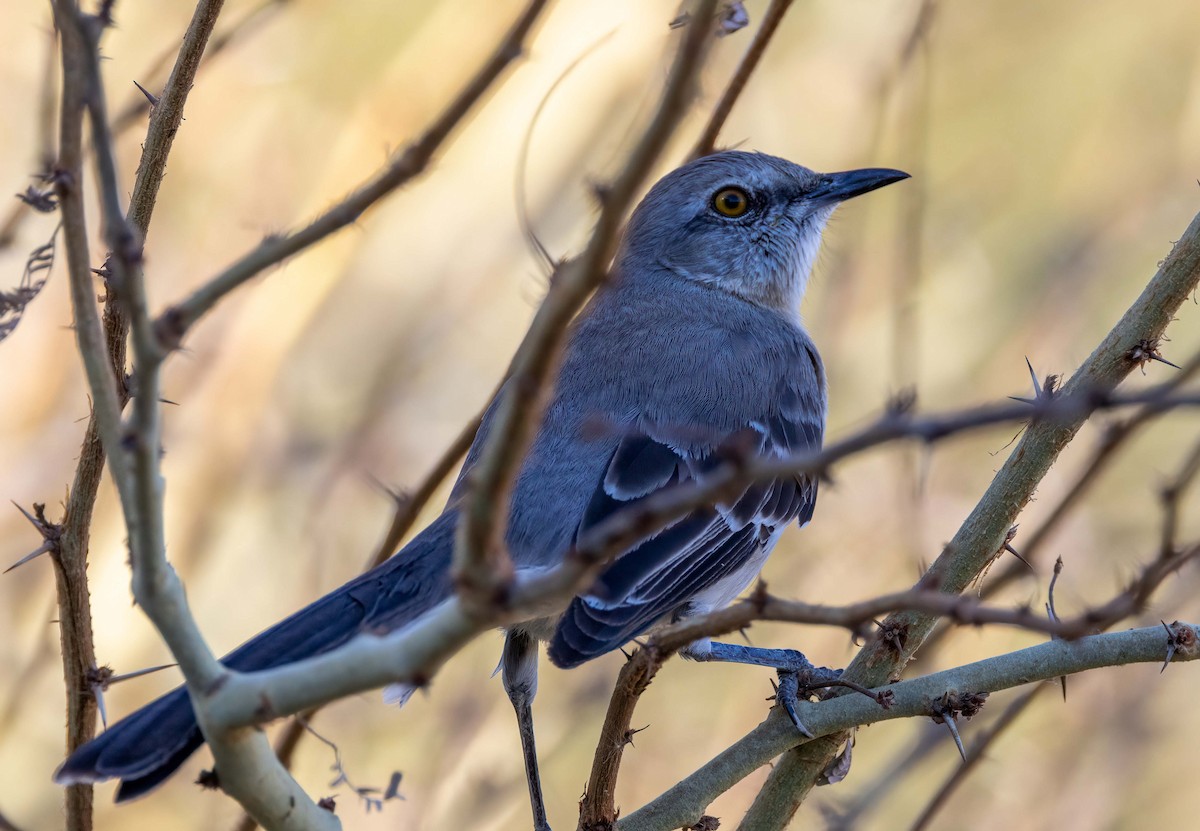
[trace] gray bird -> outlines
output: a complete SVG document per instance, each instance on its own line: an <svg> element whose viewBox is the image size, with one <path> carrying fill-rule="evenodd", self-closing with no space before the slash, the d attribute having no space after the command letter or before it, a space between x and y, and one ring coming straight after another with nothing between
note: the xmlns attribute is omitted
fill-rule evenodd
<svg viewBox="0 0 1200 831"><path fill-rule="evenodd" d="M908 177L901 171L875 168L823 175L771 155L729 151L694 160L658 181L628 222L608 280L571 325L556 389L515 484L505 541L517 570L554 568L581 535L611 515L667 488L703 478L733 452L783 458L821 446L826 408L826 382L819 355L797 313L827 220L840 202ZM611 651L657 625L726 606L754 581L786 526L810 521L817 496L817 480L801 474L753 485L727 504L700 508L619 555L561 615L528 621L508 629L501 662L505 688L517 712L536 829L549 829L541 797L530 706L536 691L538 641L547 641L550 661L567 669ZM480 459L499 401L514 391L505 386L491 404L444 512L398 554L248 641L223 659L235 671L268 669L336 648L361 632L400 629L453 596L449 572L457 517L466 493L466 475ZM182 686L132 714L71 755L55 774L61 784L121 778L117 802L139 797L163 782L204 742ZM705 641L687 647L687 658L758 664L792 672L812 668L801 653Z"/></svg>

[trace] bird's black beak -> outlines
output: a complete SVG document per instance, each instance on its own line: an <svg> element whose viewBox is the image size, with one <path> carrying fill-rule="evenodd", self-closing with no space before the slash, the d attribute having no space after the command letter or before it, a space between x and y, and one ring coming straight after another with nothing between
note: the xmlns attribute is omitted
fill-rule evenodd
<svg viewBox="0 0 1200 831"><path fill-rule="evenodd" d="M881 168L870 168L826 174L822 176L814 188L805 195L807 201L838 203L911 177L900 170Z"/></svg>

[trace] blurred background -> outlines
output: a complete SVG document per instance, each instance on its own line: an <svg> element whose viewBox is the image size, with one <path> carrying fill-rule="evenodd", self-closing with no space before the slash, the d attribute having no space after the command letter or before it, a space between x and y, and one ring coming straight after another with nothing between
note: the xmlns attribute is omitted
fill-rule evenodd
<svg viewBox="0 0 1200 831"><path fill-rule="evenodd" d="M831 437L865 424L893 392L915 385L922 408L943 410L1030 392L1026 356L1040 374L1072 372L1136 296L1200 205L1200 8L1191 0L1166 0L1134 9L1118 0L943 3L804 0L795 4L722 135L722 143L781 155L820 170L889 165L914 172L914 181L849 204L833 219L803 313L829 368ZM378 484L413 487L493 390L545 289L546 277L520 234L514 172L536 107L573 61L606 37L563 82L532 131L525 210L551 253L564 256L583 246L594 214L588 187L614 173L655 103L670 59L675 0L557 1L527 55L420 179L335 237L238 291L198 325L165 371L168 548L209 642L221 652L356 574L387 528L392 503ZM423 128L489 52L520 9L517 0L418 2L270 2L240 37L199 73L147 241L147 278L154 308L179 298L270 233L294 227L335 201ZM1074 678L1068 703L1049 689L991 752L933 827L991 829L1195 828L1193 798L1177 774L1198 764L1196 668L1136 666ZM381 786L399 769L405 798L371 814L345 789L330 788L331 750L308 739L296 760L296 777L316 797L336 792L346 828L517 829L530 826L518 737L495 667L502 638L482 636L400 712L367 694L324 710L314 727L338 744L354 784ZM778 595L839 603L908 587L966 516L1006 454L1015 426L947 441L928 457L905 447L878 450L841 466L809 529L787 535L764 575ZM61 263L0 351L0 497L59 516L89 411ZM48 778L62 756L64 710L52 568L42 557L0 579L0 811L23 830L61 826L61 792ZM1167 416L1138 435L1003 602L1042 604L1054 555L1067 563L1056 597L1064 615L1107 599L1157 551L1160 489L1200 434L1194 413ZM685 776L767 715L770 672L746 667L700 666L672 660L641 701L634 726L650 725L627 755L617 797L626 814ZM959 758L947 735L917 767L896 760L939 726L911 720L862 729L849 780L813 793L795 825L818 828L832 813L856 809L855 828L906 828ZM612 682L623 658L618 653L566 673L544 664L535 718L552 825L572 828ZM21 192L39 165L38 97L49 40L49 13L43 0L6 0L0 32L0 192ZM89 568L98 659L121 673L171 660L130 595L120 508L106 482L96 512ZM191 13L190 4L119 4L102 65L113 111L135 99L161 55L174 53ZM208 759L204 750L154 796L116 809L110 784L97 787L98 828L230 828L239 814L234 802L190 785ZM703 77L703 95L659 173L683 159L754 29L721 39ZM759 625L749 633L757 645L799 646L820 663L843 666L855 649L844 631ZM1041 641L1035 634L974 629L957 632L918 669L946 667ZM1099 440L1103 416L1081 431L1021 520L1034 529ZM57 218L31 216L0 251L0 285L15 287L29 251L48 240ZM1200 618L1194 567L1166 585L1138 623ZM174 669L113 687L105 702L113 720L179 682ZM14 508L0 509L0 567L35 549L41 540ZM1179 364L1200 348L1200 309L1187 302L1163 352ZM760 770L709 808L732 828L765 776ZM118 163L129 192L145 119L120 134ZM963 731L966 742L1016 694L1000 693ZM1155 363L1129 379L1131 389L1166 379L1174 370ZM1200 532L1195 497L1184 506L1184 540ZM258 6L230 0L221 19L226 27ZM749 0L753 28L767 3Z"/></svg>

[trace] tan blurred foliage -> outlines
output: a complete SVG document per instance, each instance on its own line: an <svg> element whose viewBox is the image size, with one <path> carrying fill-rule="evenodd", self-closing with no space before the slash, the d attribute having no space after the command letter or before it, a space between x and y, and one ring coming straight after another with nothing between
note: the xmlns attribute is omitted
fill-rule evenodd
<svg viewBox="0 0 1200 831"><path fill-rule="evenodd" d="M1200 204L1200 8L1191 0L1165 0L1135 8L1117 0L943 2L909 63L900 62L918 2L797 2L724 133L724 140L830 170L877 163L912 170L916 187L852 203L835 219L803 313L831 372L831 435L861 423L895 389L916 383L923 407L940 409L1027 392L1026 355L1042 373L1072 371L1130 302ZM614 33L564 81L534 132L528 172L530 218L554 254L572 252L590 223L588 184L610 174L663 77L675 0L559 1L535 39L532 51L424 177L348 230L238 292L201 324L165 370L167 511L169 553L186 580L193 609L214 648L222 651L355 574L385 529L391 505L372 481L413 485L493 389L545 286L518 227L513 184L520 143L541 98L566 67L606 33ZM200 73L172 158L146 251L152 305L179 298L267 233L293 226L335 200L420 129L499 37L519 7L516 0L294 2ZM938 828L1195 828L1191 795L1174 774L1197 764L1194 668L1131 667L1076 679L1068 703L1045 695L951 803ZM337 742L357 784L382 784L399 768L407 801L368 816L343 792L339 811L350 828L522 828L529 811L512 713L498 680L488 682L501 639L484 636L399 713L369 695L327 710L316 726ZM962 520L1002 458L1011 430L941 444L930 460L894 447L844 465L806 532L789 534L765 573L776 594L837 603L906 587ZM61 265L0 352L0 498L48 502L55 517L75 462L87 407ZM0 579L0 810L27 830L57 827L61 799L48 777L62 755L62 696L51 569L43 558ZM1040 605L1053 554L1067 561L1057 600L1064 614L1107 598L1156 546L1157 488L1198 434L1196 417L1181 412L1139 437L1050 544L1047 561L1006 599ZM675 782L766 715L767 671L671 662L642 701L635 721L650 725L627 757L617 801L629 811ZM568 673L546 667L536 708L544 781L554 826L571 827L620 653ZM22 191L37 163L35 115L50 13L39 0L7 0L0 16L0 190ZM98 657L121 673L170 659L130 597L120 512L107 484L98 505L90 568ZM115 110L157 54L178 44L191 4L119 4L103 67ZM115 810L100 786L98 828L227 828L237 805L191 787L203 754L152 798ZM891 723L863 731L850 780L818 793L797 824L819 823L817 808L849 802L931 724ZM862 820L865 828L907 824L958 756L948 739L927 766ZM751 632L756 645L798 645L823 664L844 664L853 651L844 632L762 625ZM970 630L958 634L935 661L945 667L1037 641L1031 634ZM721 41L703 82L707 96L677 146L677 161L749 38L747 31ZM28 252L48 237L55 219L34 217L0 256L0 284L15 285ZM1031 528L1100 433L1094 424L1082 432L1023 519ZM107 698L110 716L121 716L179 680L172 671L116 687ZM0 567L18 559L41 542L15 510L0 510ZM330 750L312 741L301 750L296 775L318 797L329 781ZM1197 309L1186 306L1164 354L1178 362L1200 348ZM1200 603L1170 582L1146 617L1197 619ZM710 814L737 818L761 781L761 772L713 804ZM131 183L143 126L119 141L121 173ZM1194 498L1185 509L1183 537L1200 531ZM230 0L226 21L252 5ZM1172 371L1154 363L1147 382Z"/></svg>

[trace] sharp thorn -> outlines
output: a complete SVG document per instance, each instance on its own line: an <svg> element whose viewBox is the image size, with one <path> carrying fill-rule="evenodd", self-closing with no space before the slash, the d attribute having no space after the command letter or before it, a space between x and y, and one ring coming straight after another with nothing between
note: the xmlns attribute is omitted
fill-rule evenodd
<svg viewBox="0 0 1200 831"><path fill-rule="evenodd" d="M107 716L103 693L103 687L99 684L91 684L92 693L97 705L103 728L107 731Z"/></svg>
<svg viewBox="0 0 1200 831"><path fill-rule="evenodd" d="M1180 366L1158 355L1152 354L1148 357L1152 360L1158 361L1172 367L1176 369L1181 369Z"/></svg>
<svg viewBox="0 0 1200 831"><path fill-rule="evenodd" d="M158 106L159 98L148 91L148 90L135 80L132 82L146 98L152 107Z"/></svg>
<svg viewBox="0 0 1200 831"><path fill-rule="evenodd" d="M950 732L962 759L965 763L966 757L965 749L953 715L949 713L944 712L939 714Z"/></svg>
<svg viewBox="0 0 1200 831"><path fill-rule="evenodd" d="M1041 385L1032 366L1030 359L1026 355L1025 359L1030 374L1035 395L1035 398L1042 398L1043 390Z"/></svg>
<svg viewBox="0 0 1200 831"><path fill-rule="evenodd" d="M1032 571L1036 571L1035 570L1031 563L1027 560L1009 543L1005 543L1003 549L1014 556L1028 568Z"/></svg>
<svg viewBox="0 0 1200 831"><path fill-rule="evenodd" d="M109 678L107 684L110 685L118 683L161 671L178 665L174 663L167 664L138 670L120 675L116 675Z"/></svg>
<svg viewBox="0 0 1200 831"><path fill-rule="evenodd" d="M12 503L33 526L40 532L44 530L43 525L31 514L22 506L13 500L10 500Z"/></svg>
<svg viewBox="0 0 1200 831"><path fill-rule="evenodd" d="M1167 633L1168 645L1166 655L1163 666L1160 670L1160 674L1162 674L1174 657L1177 647L1175 635L1169 626L1164 621L1160 620Z"/></svg>
<svg viewBox="0 0 1200 831"><path fill-rule="evenodd" d="M34 559L42 554L52 550L53 544L49 541L45 541L42 545L7 568L1 573L6 574Z"/></svg>

